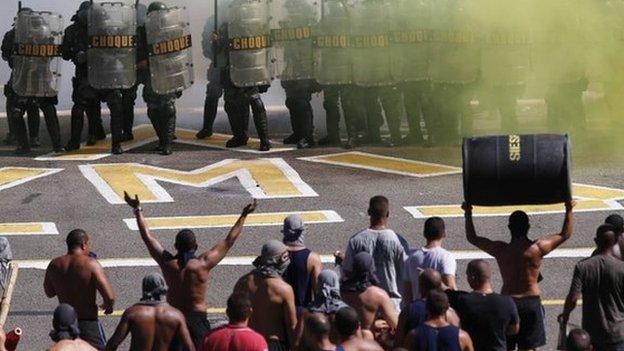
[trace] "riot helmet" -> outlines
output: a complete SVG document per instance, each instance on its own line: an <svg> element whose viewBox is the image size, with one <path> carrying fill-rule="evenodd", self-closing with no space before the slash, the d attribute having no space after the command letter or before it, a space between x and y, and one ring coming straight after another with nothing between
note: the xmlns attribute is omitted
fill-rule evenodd
<svg viewBox="0 0 624 351"><path fill-rule="evenodd" d="M167 7L164 3L157 1L156 2L152 2L149 6L147 12L148 14L154 11L166 10L167 8Z"/></svg>

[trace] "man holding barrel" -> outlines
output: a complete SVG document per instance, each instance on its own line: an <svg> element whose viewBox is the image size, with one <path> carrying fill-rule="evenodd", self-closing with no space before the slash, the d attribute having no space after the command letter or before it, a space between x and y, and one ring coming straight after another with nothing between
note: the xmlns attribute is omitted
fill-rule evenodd
<svg viewBox="0 0 624 351"><path fill-rule="evenodd" d="M491 240L477 235L474 226L472 216L472 207L468 202L461 205L465 212L466 239L472 244L494 257L498 263L503 281L502 294L510 295L516 304L520 319L520 331L516 336L508 337L508 350L513 350L517 348L521 350L532 350L546 344L544 320L544 311L540 297L539 281L541 280L540 269L543 258L571 237L573 228L573 215L572 210L576 203L572 200L567 200L565 204L565 217L561 232L536 240L530 240L527 236L530 227L528 215L521 211L516 211L510 215L508 225L512 238L510 243Z"/></svg>

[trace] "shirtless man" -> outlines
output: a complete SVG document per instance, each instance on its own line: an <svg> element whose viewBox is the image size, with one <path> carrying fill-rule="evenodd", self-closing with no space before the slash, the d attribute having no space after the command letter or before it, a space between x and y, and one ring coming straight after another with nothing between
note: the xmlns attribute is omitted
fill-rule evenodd
<svg viewBox="0 0 624 351"><path fill-rule="evenodd" d="M344 307L337 312L335 317L334 326L339 335L339 343L335 351L381 351L383 350L376 342L358 337L360 329L360 324L357 311L350 307Z"/></svg>
<svg viewBox="0 0 624 351"><path fill-rule="evenodd" d="M253 312L248 326L265 337L270 351L294 350L296 345L295 333L297 324L296 311L293 288L281 278L289 263L289 256L288 247L278 240L271 240L262 246L261 254L253 263L256 268L239 279L234 288L234 293L247 293L251 299Z"/></svg>
<svg viewBox="0 0 624 351"><path fill-rule="evenodd" d="M46 350L51 351L73 351L77 350L86 351L96 351L90 344L79 338L80 332L78 325L77 316L73 307L67 304L61 304L54 310L53 321L53 329L50 333L50 337L56 343ZM2 340L0 351L7 351L4 347L4 340Z"/></svg>
<svg viewBox="0 0 624 351"><path fill-rule="evenodd" d="M65 303L71 305L75 310L77 314L80 337L99 350L103 350L106 342L103 329L98 319L98 307L96 303L96 292L100 293L103 299L102 308L105 314L111 314L113 310L115 295L112 287L103 269L90 250L90 239L84 230L76 229L70 232L66 238L68 253L52 260L47 268L44 281L44 291L49 298L58 297L59 303Z"/></svg>
<svg viewBox="0 0 624 351"><path fill-rule="evenodd" d="M167 294L167 302L184 314L194 344L197 349L201 347L205 333L211 329L207 317L206 293L208 288L208 280L210 271L224 258L241 233L247 215L253 212L257 205L256 201L246 206L225 239L200 255L196 256L197 245L195 235L191 230L185 229L177 233L174 246L178 252L175 256L164 249L162 245L150 232L145 221L138 196L133 199L125 192L125 202L133 208L142 239L146 245L151 257L157 262L161 269L166 282L170 288Z"/></svg>
<svg viewBox="0 0 624 351"><path fill-rule="evenodd" d="M353 258L352 270L347 273L346 279L342 284L341 289L342 297L345 303L357 310L360 317L362 329L371 330L378 316L381 315L388 325L391 330L397 329L398 314L390 297L386 291L377 286L377 281L374 275L374 262L372 256L366 252L361 252L356 254Z"/></svg>
<svg viewBox="0 0 624 351"><path fill-rule="evenodd" d="M140 302L125 310L115 332L106 345L106 351L115 351L130 332L132 336L130 350L168 351L172 349L172 343L176 338L186 349L194 351L195 348L182 313L164 301L168 288L162 276L157 273L151 273L144 277L142 284L142 297Z"/></svg>
<svg viewBox="0 0 624 351"><path fill-rule="evenodd" d="M566 212L561 232L536 240L530 240L527 236L530 227L528 215L520 210L511 214L508 227L511 233L512 238L510 243L498 241L493 241L483 237L477 236L472 219L472 207L469 203L462 206L465 212L466 237L469 242L492 256L496 259L503 281L502 294L512 296L517 307L520 320L520 329L518 335L508 338L508 350L513 350L517 347L521 350L532 350L546 343L544 324L544 310L541 303L539 286L541 262L545 256L571 237L573 229L573 209L575 202L571 200L565 203Z"/></svg>

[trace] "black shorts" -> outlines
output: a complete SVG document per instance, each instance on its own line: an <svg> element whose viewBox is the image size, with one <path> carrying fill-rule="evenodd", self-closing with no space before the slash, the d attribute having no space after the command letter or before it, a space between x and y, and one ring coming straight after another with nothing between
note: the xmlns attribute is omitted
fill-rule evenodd
<svg viewBox="0 0 624 351"><path fill-rule="evenodd" d="M88 343L95 348L99 350L104 350L106 343L106 339L103 328L99 320L79 320L78 324L80 331L80 338Z"/></svg>
<svg viewBox="0 0 624 351"><path fill-rule="evenodd" d="M517 335L507 337L507 350L524 349L534 349L546 344L545 325L545 312L539 296L532 296L523 298L513 298L518 311L520 322L520 329Z"/></svg>
<svg viewBox="0 0 624 351"><path fill-rule="evenodd" d="M202 347L204 337L211 329L207 314L208 313L203 312L193 311L185 315L186 320L189 331L194 344L198 350Z"/></svg>

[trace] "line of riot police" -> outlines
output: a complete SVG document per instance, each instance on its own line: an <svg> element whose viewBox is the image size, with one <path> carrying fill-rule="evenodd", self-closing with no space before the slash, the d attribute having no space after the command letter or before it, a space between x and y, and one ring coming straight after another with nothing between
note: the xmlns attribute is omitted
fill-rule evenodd
<svg viewBox="0 0 624 351"><path fill-rule="evenodd" d="M283 142L305 148L315 145L311 100L314 93L323 91L328 134L317 142L324 145L340 145L340 118L344 117L348 148L362 142L381 143L380 128L386 122L390 133L389 145L424 143L423 121L430 144L454 144L460 136L472 134L471 99L478 93L488 97L491 105L500 112L503 132L517 132L516 103L531 76L548 88L545 95L550 130L584 126L582 96L589 78L605 84L610 105L618 105L624 74L616 70L624 55L624 6L615 0L590 8L576 8L566 1L558 0L546 4L487 0L231 0L206 27L202 43L204 55L211 60L204 109L204 125L197 138L202 139L211 136L219 99L224 94L225 108L233 135L227 147L247 145L250 109L260 141L260 151L270 150L266 109L261 98L275 78L280 80L285 92L293 132ZM175 101L193 82L190 28L186 9L154 2L147 8L127 3L83 2L62 36L62 18L54 13L20 10L13 30L4 37L3 56L14 69L6 93L11 134L17 138L20 153L29 152L30 143L23 118L24 111L43 109L55 152L60 149L60 136L55 109L60 57L75 64L71 138L65 149L79 149L85 113L89 123L87 145L105 138L99 103L106 102L111 113L112 153L122 153L120 142L132 139L133 110L138 84L144 84L143 96L148 108L148 116L159 138L158 151L170 155L176 120ZM400 126L404 110L410 131L403 137Z"/></svg>

